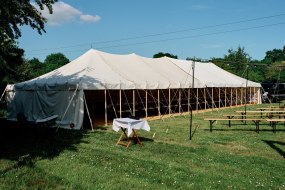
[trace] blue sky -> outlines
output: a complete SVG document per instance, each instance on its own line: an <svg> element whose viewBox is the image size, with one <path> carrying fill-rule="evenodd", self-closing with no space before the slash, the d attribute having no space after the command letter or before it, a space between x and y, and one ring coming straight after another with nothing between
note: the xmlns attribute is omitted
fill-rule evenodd
<svg viewBox="0 0 285 190"><path fill-rule="evenodd" d="M208 59L215 57L223 57L231 47L235 49L239 46L244 47L246 52L254 59L263 60L266 51L276 48L281 50L285 44L285 0L279 0L159 0L73 0L63 0L54 5L54 15L43 13L49 19L45 27L47 32L40 35L35 31L25 26L21 28L22 36L19 40L19 46L24 49L26 58L36 57L43 61L48 54L60 52L65 54L71 61L91 48L115 54L124 54L135 53L142 56L150 57L159 52L165 52L177 55L180 60L189 57Z"/></svg>

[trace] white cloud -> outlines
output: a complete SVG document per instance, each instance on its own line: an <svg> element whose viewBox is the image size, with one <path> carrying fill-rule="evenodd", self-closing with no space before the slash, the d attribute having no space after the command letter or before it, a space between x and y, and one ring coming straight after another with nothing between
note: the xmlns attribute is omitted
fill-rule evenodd
<svg viewBox="0 0 285 190"><path fill-rule="evenodd" d="M79 10L66 3L60 1L53 4L53 14L49 14L49 12L47 8L46 8L43 10L41 10L42 14L47 20L49 25L61 25L65 23L74 21L78 19L83 22L98 22L101 18L101 17L97 15L93 16L93 15L84 14ZM38 6L34 4L34 5L38 10L39 8Z"/></svg>
<svg viewBox="0 0 285 190"><path fill-rule="evenodd" d="M84 22L97 22L102 18L100 16L96 15L95 16L86 14L87 15L80 15L80 19Z"/></svg>

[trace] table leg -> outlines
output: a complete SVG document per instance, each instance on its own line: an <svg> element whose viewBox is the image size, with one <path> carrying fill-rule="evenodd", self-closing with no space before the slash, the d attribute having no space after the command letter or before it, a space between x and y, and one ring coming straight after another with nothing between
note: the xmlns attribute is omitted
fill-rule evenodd
<svg viewBox="0 0 285 190"><path fill-rule="evenodd" d="M126 129L124 128L120 128L122 129L122 133L117 142L117 145L122 145L127 147L128 148L134 139L135 138L136 138L138 143L141 145L142 145L142 143L139 138L135 130L133 130L133 134L131 138L129 137L128 136L126 132ZM122 138L125 136L128 142L127 143L123 143L122 140Z"/></svg>
<svg viewBox="0 0 285 190"><path fill-rule="evenodd" d="M127 144L126 144L122 142L121 142L124 135L127 139L128 141L128 137L126 133L126 129L122 128L121 127L122 133L117 142L117 145L122 145L127 146Z"/></svg>
<svg viewBox="0 0 285 190"><path fill-rule="evenodd" d="M141 146L142 144L142 143L139 138L135 130L133 130L133 134L132 139L133 140L135 136L137 140L137 141Z"/></svg>

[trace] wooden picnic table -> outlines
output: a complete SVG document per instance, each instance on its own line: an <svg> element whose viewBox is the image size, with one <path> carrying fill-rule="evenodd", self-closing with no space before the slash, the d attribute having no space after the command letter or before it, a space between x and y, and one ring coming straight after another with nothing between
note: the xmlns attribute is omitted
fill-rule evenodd
<svg viewBox="0 0 285 190"><path fill-rule="evenodd" d="M264 114L272 114L276 113L281 114L285 114L285 110L263 110L265 111L258 110L260 111L256 110L252 110L244 111L245 110L241 111L239 110L235 112L237 113L241 113L243 115L250 113L260 113L261 118L263 115Z"/></svg>
<svg viewBox="0 0 285 190"><path fill-rule="evenodd" d="M262 121L267 121L267 119L263 118L245 118L247 119L243 118L205 118L203 119L209 121L210 125L210 132L212 132L213 124L214 122L219 121L227 121L229 122L228 124L230 128L231 126L231 121L253 121L256 126L256 132L259 133L259 123Z"/></svg>

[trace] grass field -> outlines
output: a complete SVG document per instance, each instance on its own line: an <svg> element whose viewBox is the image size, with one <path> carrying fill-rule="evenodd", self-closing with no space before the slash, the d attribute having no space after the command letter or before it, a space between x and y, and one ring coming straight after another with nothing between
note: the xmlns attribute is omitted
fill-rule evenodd
<svg viewBox="0 0 285 190"><path fill-rule="evenodd" d="M284 124L278 124L276 133L272 132L271 127L266 123L261 123L260 133L255 133L255 126L251 121L244 125L239 122L233 122L232 127L228 127L227 122L219 122L214 124L213 132L209 133L209 122L202 119L206 117L219 117L223 114L233 113L237 109L242 110L243 108L230 108L220 111L200 113L194 115L193 129L194 133L191 142L189 138L189 117L182 116L156 121L150 121L151 132L137 131L144 146L132 144L128 149L122 146L115 146L120 134L113 131L111 126L99 127L93 133L89 130L79 131L59 130L56 134L54 129L40 128L13 125L2 122L0 128L0 189L106 189L206 189L285 189L285 128ZM264 105L255 105L247 108L253 110L257 107L264 107Z"/></svg>

